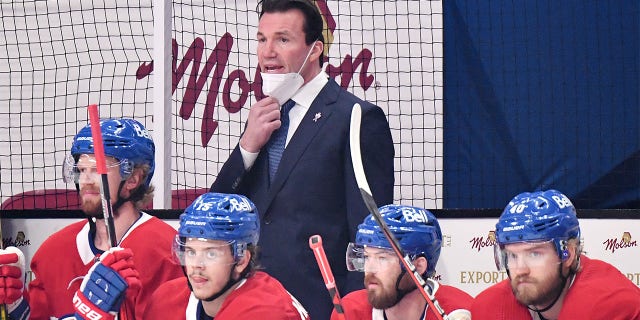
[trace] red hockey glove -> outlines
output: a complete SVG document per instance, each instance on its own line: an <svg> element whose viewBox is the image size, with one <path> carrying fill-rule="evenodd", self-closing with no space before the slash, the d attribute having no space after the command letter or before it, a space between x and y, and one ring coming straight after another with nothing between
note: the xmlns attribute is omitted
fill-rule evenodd
<svg viewBox="0 0 640 320"><path fill-rule="evenodd" d="M22 297L24 288L25 262L24 255L21 250L15 247L8 247L5 249L0 251L0 304L10 304L15 302Z"/></svg>

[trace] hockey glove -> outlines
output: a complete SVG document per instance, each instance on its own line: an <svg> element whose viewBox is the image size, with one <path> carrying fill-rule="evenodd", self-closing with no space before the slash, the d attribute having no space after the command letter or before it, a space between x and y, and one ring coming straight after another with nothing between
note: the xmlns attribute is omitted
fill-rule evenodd
<svg viewBox="0 0 640 320"><path fill-rule="evenodd" d="M10 304L15 302L23 296L25 260L24 255L21 250L15 247L8 247L5 249L0 251L0 304Z"/></svg>
<svg viewBox="0 0 640 320"><path fill-rule="evenodd" d="M115 247L106 252L100 257L100 261L95 263L84 278L79 290L75 294L73 302L77 318L94 320L103 319L114 319L118 312L123 301L127 294L136 296L141 287L139 276L133 261L133 254L131 250Z"/></svg>
<svg viewBox="0 0 640 320"><path fill-rule="evenodd" d="M12 319L27 319L30 309L27 301L23 298L23 294L25 278L25 258L23 252L17 248L12 246L0 251L0 304L6 304L8 313Z"/></svg>

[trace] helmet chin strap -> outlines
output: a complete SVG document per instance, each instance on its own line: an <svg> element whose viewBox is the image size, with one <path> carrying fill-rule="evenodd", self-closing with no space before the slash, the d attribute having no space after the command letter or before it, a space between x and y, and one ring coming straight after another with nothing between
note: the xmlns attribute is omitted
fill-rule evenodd
<svg viewBox="0 0 640 320"><path fill-rule="evenodd" d="M131 199L131 194L129 197L125 198L121 197L120 194L123 187L126 181L124 180L122 180L119 185L117 193L117 197L116 201L112 206L112 208L113 212L117 212L120 207L125 203Z"/></svg>
<svg viewBox="0 0 640 320"><path fill-rule="evenodd" d="M120 197L120 193L124 185L125 181L122 181L119 185L117 194L117 198L116 202L112 205L112 209L114 213L125 203L132 197L124 198ZM99 217L87 217L89 223L90 229L90 233L95 235L96 231L96 221L99 220L104 220L104 213L103 216ZM79 189L79 185L77 183L75 188Z"/></svg>
<svg viewBox="0 0 640 320"><path fill-rule="evenodd" d="M395 300L394 305L404 298L405 295L411 292L416 289L417 288L415 288L408 290L404 290L399 288L400 283L406 272L405 267L404 269L403 267L401 272L397 278L395 287L397 295Z"/></svg>
<svg viewBox="0 0 640 320"><path fill-rule="evenodd" d="M201 300L209 302L213 301L219 297L227 291L234 285L239 282L242 278L243 277L237 277L239 278L234 280L232 276L232 272L230 272L228 280L224 287L217 293L207 298ZM232 265L232 269L237 265L237 261ZM190 289L192 289L190 283L189 285Z"/></svg>
<svg viewBox="0 0 640 320"><path fill-rule="evenodd" d="M125 203L131 199L131 196L124 198L120 196L120 193L126 181L121 181L119 185L117 194L117 198L116 202L112 205L112 208L113 212L117 212L120 207ZM89 217L89 221L93 223L92 227L96 224L92 217ZM103 220L104 218L104 213L102 217L93 217L98 220Z"/></svg>
<svg viewBox="0 0 640 320"><path fill-rule="evenodd" d="M541 313L545 312L552 308L558 301L563 292L566 285L568 279L573 276L575 275L575 271L571 268L570 268L568 273L565 277L562 272L562 264L559 265L559 270L561 281L559 288L561 288L555 298L547 307L540 309L534 308L536 307L527 306L528 309L537 313L540 318L541 319L545 319L543 315Z"/></svg>

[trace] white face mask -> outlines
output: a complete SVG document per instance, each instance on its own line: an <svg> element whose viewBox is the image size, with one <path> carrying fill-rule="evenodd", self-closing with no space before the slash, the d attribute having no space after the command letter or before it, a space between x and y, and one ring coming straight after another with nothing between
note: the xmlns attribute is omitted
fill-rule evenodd
<svg viewBox="0 0 640 320"><path fill-rule="evenodd" d="M312 46L307 55L302 65L297 73L292 72L281 74L277 74L261 72L262 82L262 90L264 94L276 98L279 102L281 106L294 95L303 84L304 80L300 73L307 61L314 46Z"/></svg>

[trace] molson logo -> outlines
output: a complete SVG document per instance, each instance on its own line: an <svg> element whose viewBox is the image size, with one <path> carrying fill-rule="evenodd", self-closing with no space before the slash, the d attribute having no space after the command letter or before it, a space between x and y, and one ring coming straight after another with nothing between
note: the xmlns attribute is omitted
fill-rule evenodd
<svg viewBox="0 0 640 320"><path fill-rule="evenodd" d="M482 237L475 237L470 240L472 250L473 249L477 249L479 252L482 248L487 247L492 247L496 244L496 240L495 231L490 231L488 232L486 240Z"/></svg>
<svg viewBox="0 0 640 320"><path fill-rule="evenodd" d="M609 250L613 253L618 249L633 247L638 247L636 239L632 241L632 240L630 232L623 232L621 239L618 239L614 238L605 240L603 243L605 246L605 250Z"/></svg>
<svg viewBox="0 0 640 320"><path fill-rule="evenodd" d="M14 240L10 237L6 238L3 238L3 243L5 247L10 246L19 247L26 246L30 246L31 244L29 239L27 239L25 233L22 231L18 231Z"/></svg>
<svg viewBox="0 0 640 320"><path fill-rule="evenodd" d="M178 44L174 38L172 42L172 94L191 65L191 69L179 112L180 117L186 120L191 117L196 103L208 80L210 84L207 89L207 95L201 125L201 145L206 148L219 123L213 118L219 91L222 85L222 106L230 113L237 113L246 103L249 95L252 91L259 100L264 97L261 86L262 81L258 67L251 83L244 70L236 69L230 72L228 78L222 79L234 44L234 36L226 32L219 40L209 57L203 62L204 41L197 36L187 50L179 64L177 60ZM345 55L340 65L327 64L325 71L333 78L341 76L340 87L347 88L358 68L361 68L358 75L359 85L363 90L368 90L374 82L374 76L368 73L368 67L372 57L371 50L364 49L354 58L350 55ZM325 1L315 1L323 16L325 44L325 62L329 62L327 54L334 38L333 34L336 28L336 23ZM148 76L153 70L153 61L139 66L136 75L137 79L142 79ZM239 89L239 97L234 100L231 95L231 88L236 85Z"/></svg>

